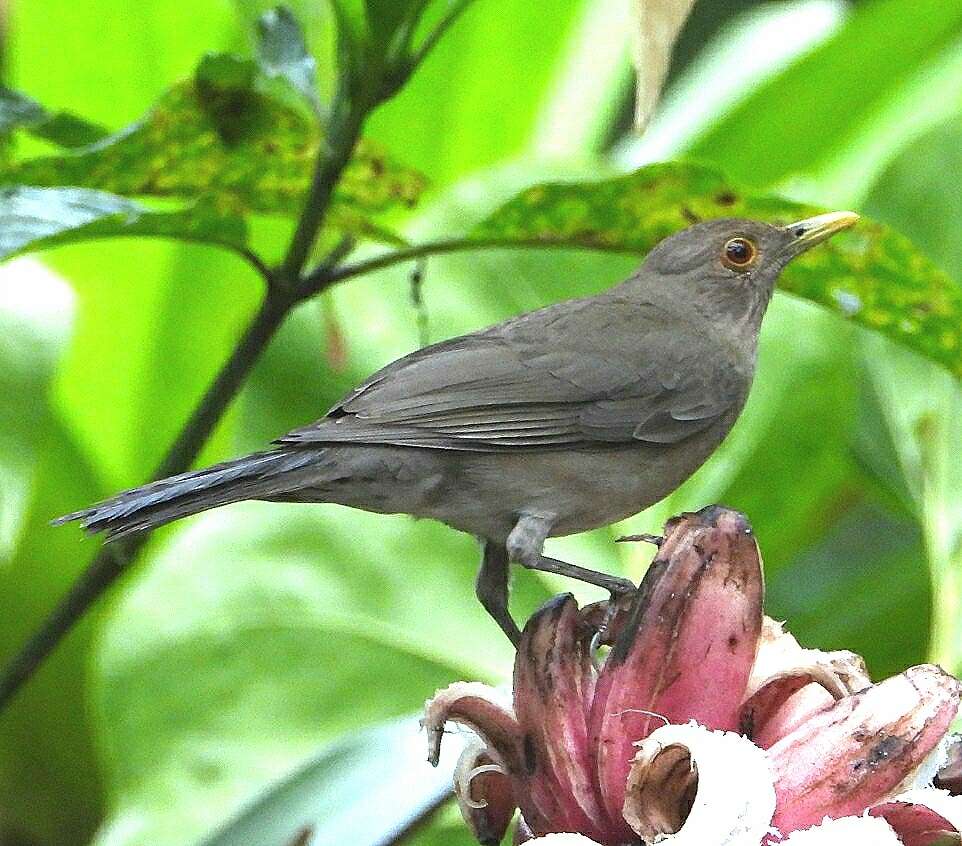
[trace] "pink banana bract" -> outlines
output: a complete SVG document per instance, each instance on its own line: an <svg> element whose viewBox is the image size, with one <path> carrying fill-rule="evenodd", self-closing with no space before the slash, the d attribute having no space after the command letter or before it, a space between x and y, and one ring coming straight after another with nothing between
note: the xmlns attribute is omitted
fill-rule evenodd
<svg viewBox="0 0 962 846"><path fill-rule="evenodd" d="M786 840L795 845L860 841L847 827L865 831L866 842L929 846L958 840L962 800L929 787L949 745L948 729L959 708L960 683L935 665L920 665L873 685L858 655L805 649L777 623L763 616L763 575L758 549L747 520L737 512L714 506L669 521L661 548L636 595L622 607L579 606L569 594L554 598L528 621L516 656L512 702L503 702L498 691L478 683L455 683L427 702L424 723L435 763L445 723L452 721L471 727L481 740L465 751L456 776L456 790L464 817L481 844L499 843L518 808L517 841L549 836L562 846L561 832L582 836L568 841L616 846L654 842L756 846ZM592 639L612 644L599 670L592 661Z"/></svg>

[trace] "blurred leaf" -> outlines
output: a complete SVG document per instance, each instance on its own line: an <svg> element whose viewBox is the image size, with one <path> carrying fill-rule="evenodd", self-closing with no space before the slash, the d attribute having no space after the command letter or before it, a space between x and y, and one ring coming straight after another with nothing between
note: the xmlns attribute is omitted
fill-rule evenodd
<svg viewBox="0 0 962 846"><path fill-rule="evenodd" d="M962 33L962 4L928 0L907 4L899 0L876 0L858 4L836 34L758 87L694 142L687 152L691 157L716 163L743 185L767 186L795 173L814 168L847 144L861 123L871 117L912 73Z"/></svg>
<svg viewBox="0 0 962 846"><path fill-rule="evenodd" d="M957 458L962 436L962 391L959 384L925 362L871 339L864 343L866 382L860 453L867 466L915 511L921 524L936 601L932 621L930 658L956 670L962 665L962 519L962 467ZM868 196L867 206L879 217L901 227L955 274L962 271L962 255L959 251L957 234L962 222L962 206L957 199L962 186L957 168L960 123L955 121L928 134L907 147L880 178ZM881 438L872 424L877 420L887 430Z"/></svg>
<svg viewBox="0 0 962 846"><path fill-rule="evenodd" d="M316 111L320 108L317 87L317 71L316 62L307 49L303 31L290 9L283 5L262 14L258 22L259 36L259 58L261 66L269 76L283 76L301 94Z"/></svg>
<svg viewBox="0 0 962 846"><path fill-rule="evenodd" d="M202 846L289 846L301 831L309 831L302 842L307 846L341 846L346 843L377 844L393 842L395 834L451 794L455 744L451 744L437 770L425 761L425 736L417 717L353 733L322 751L297 772L270 787L223 828L203 842Z"/></svg>
<svg viewBox="0 0 962 846"><path fill-rule="evenodd" d="M7 135L16 129L24 129L39 137L63 147L77 147L92 144L102 139L108 134L105 129L67 112L50 113L35 101L23 94L4 87L0 86L0 136Z"/></svg>
<svg viewBox="0 0 962 846"><path fill-rule="evenodd" d="M927 573L919 564L925 553L919 526L906 518L896 518L875 507L861 503L841 518L824 537L802 551L767 584L767 614L787 621L787 627L803 644L825 649L849 649L865 656L874 678L883 678L927 659L928 632L922 623L927 619L931 603Z"/></svg>
<svg viewBox="0 0 962 846"><path fill-rule="evenodd" d="M56 361L66 342L70 309L68 292L42 268L23 264L16 268L8 269L0 283L0 394L5 398L0 405L0 569L4 566L17 546L23 522L28 515L48 412L47 391ZM34 298L21 293L29 285L44 293L45 298Z"/></svg>
<svg viewBox="0 0 962 846"><path fill-rule="evenodd" d="M927 563L930 571L933 601L929 658L952 670L958 670L962 656L962 582L962 472L958 460L958 446L962 441L962 391L957 381L925 361L873 338L863 340L866 377L863 402L863 419L858 444L860 457L868 468L897 493L908 491L909 505L921 525ZM866 426L866 421L880 420L888 436L883 438L873 437L875 426Z"/></svg>
<svg viewBox="0 0 962 846"><path fill-rule="evenodd" d="M255 62L219 53L205 57L192 81L173 86L141 121L97 144L67 153L30 159L0 169L0 182L7 184L85 187L127 196L175 197L190 200L202 198L227 212L256 212L287 215L298 214L321 140L309 117L271 94L272 81L262 78ZM395 163L377 143L362 140L337 189L331 222L349 224L359 213L370 214L415 204L424 186L422 176Z"/></svg>
<svg viewBox="0 0 962 846"><path fill-rule="evenodd" d="M34 261L21 261L5 267L0 282L0 391L5 399L0 404L0 590L7 612L0 615L0 656L9 656L35 626L66 580L73 577L88 555L86 547L56 535L48 524L52 511L74 496L91 497L102 493L67 432L49 406L49 389L54 367L68 338L72 313L70 292L64 283ZM92 753L86 743L85 716L72 707L71 696L81 685L77 656L86 646L92 626L88 622L65 645L36 679L8 708L0 725L0 796L4 819L46 844L66 843L89 834L97 819L99 786Z"/></svg>
<svg viewBox="0 0 962 846"><path fill-rule="evenodd" d="M316 755L319 748L386 718L418 710L432 690L459 677L497 679L511 671L511 646L486 616L472 594L477 551L474 543L441 526L335 508L246 504L203 516L150 558L143 575L116 602L108 620L94 673L95 716L101 732L112 812L97 844L190 844L221 825L262 792ZM528 592L543 600L545 593L530 582Z"/></svg>
<svg viewBox="0 0 962 846"><path fill-rule="evenodd" d="M68 352L59 365L50 400L56 418L36 433L42 440L27 514L16 550L0 572L0 652L6 662L37 627L90 560L97 543L47 525L54 515L105 496L118 486L142 482L167 442L233 342L260 289L247 267L221 251L130 238L110 243L70 246L48 256L76 293L76 319ZM204 48L227 47L235 35L229 5L218 0L144 0L133 7L124 0L54 0L20 7L4 38L4 82L26 91L52 109L71 109L112 128L136 117L161 90L191 70ZM40 846L74 846L88 841L106 811L98 739L91 726L87 675L99 627L99 609L88 616L0 716L0 817L30 833ZM33 280L24 285L6 277L0 287L43 302L44 292ZM26 136L17 146L25 152L41 146ZM215 440L215 449L231 431L227 425ZM18 261L3 268L5 276L21 265ZM189 358L174 353L189 347Z"/></svg>
<svg viewBox="0 0 962 846"><path fill-rule="evenodd" d="M405 842L404 846L476 846L477 842L465 825L459 814L455 820L443 812L438 819L431 820L424 828L417 831ZM504 842L506 846L512 844L513 831L510 829Z"/></svg>
<svg viewBox="0 0 962 846"><path fill-rule="evenodd" d="M962 278L962 240L959 236L959 227L962 222L962 116L938 127L915 140L900 153L879 177L866 200L866 210L900 231L907 234L957 280Z"/></svg>
<svg viewBox="0 0 962 846"><path fill-rule="evenodd" d="M17 128L24 127L32 127L45 119L46 113L39 103L19 93L5 87L0 86L0 133L6 134Z"/></svg>
<svg viewBox="0 0 962 846"><path fill-rule="evenodd" d="M367 127L370 135L383 141L390 149L403 150L405 161L429 175L432 185L449 185L482 169L521 159L524 167L543 169L544 163L532 157L532 147L542 129L545 105L556 95L559 82L570 72L568 47L579 35L583 19L598 8L596 0L498 0L496 13L488 1L472 3L454 27L449 30L400 92L370 117ZM585 113L596 108L602 112L622 94L616 87L597 88L574 113L574 120L591 119ZM424 15L445 7L447 0L436 0ZM433 127L444 127L442 132L431 131Z"/></svg>
<svg viewBox="0 0 962 846"><path fill-rule="evenodd" d="M200 202L192 208L175 211L158 211L149 209L137 202L112 194L91 189L14 187L0 189L0 260L26 252L56 247L66 244L119 236L156 236L214 244L245 253L247 236L246 225L240 217L220 213Z"/></svg>
<svg viewBox="0 0 962 846"><path fill-rule="evenodd" d="M594 183L549 183L528 189L472 230L471 238L494 245L514 243L533 246L562 245L644 253L666 236L691 224L693 220L723 217L750 217L786 224L818 210L772 196L755 196L736 189L714 170L687 164L664 164L645 167L627 176ZM780 278L781 289L824 306L856 323L878 331L942 364L957 376L962 375L962 290L900 235L880 224L865 220L852 233L844 234L790 264Z"/></svg>
<svg viewBox="0 0 962 846"><path fill-rule="evenodd" d="M657 103L664 82L667 76L674 43L695 1L693 0L634 0L633 5L637 34L635 40L634 60L637 76L635 115L636 130L644 129Z"/></svg>
<svg viewBox="0 0 962 846"><path fill-rule="evenodd" d="M40 843L70 846L90 836L102 812L99 767L89 741L88 714L78 703L82 701L87 651L98 620L96 613L84 620L5 711L0 726L0 787L4 816L35 836ZM34 420L35 458L26 516L17 546L0 570L0 590L6 607L17 611L0 615L0 655L10 656L36 628L63 591L88 562L95 542L79 540L52 529L48 521L71 502L97 499L106 493L62 422L45 410L41 420ZM43 395L33 397L33 403L44 403Z"/></svg>

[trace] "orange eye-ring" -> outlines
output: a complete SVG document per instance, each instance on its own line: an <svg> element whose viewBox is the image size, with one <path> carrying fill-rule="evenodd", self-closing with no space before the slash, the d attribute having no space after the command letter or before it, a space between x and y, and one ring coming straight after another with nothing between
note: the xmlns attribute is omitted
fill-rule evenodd
<svg viewBox="0 0 962 846"><path fill-rule="evenodd" d="M738 271L745 271L754 264L758 253L757 248L753 241L743 237L735 237L727 241L724 247L722 255L722 262L731 269Z"/></svg>

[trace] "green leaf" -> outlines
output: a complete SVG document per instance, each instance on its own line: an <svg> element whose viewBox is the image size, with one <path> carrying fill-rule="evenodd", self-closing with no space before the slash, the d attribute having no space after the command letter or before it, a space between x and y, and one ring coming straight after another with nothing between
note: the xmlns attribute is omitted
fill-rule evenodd
<svg viewBox="0 0 962 846"><path fill-rule="evenodd" d="M101 247L96 244L47 254L75 294L77 318L50 392L57 419L38 431L39 460L17 548L0 569L0 654L8 661L38 627L88 563L98 544L48 526L51 517L102 497L123 486L143 482L158 457L152 443L155 438L165 447L236 337L262 286L243 263L221 251L140 239L123 239ZM4 39L4 81L50 107L74 110L105 126L116 127L138 116L160 91L190 70L203 50L238 43L229 4L215 0L143 0L134 11L122 0L52 1L20 8ZM64 642L0 716L0 814L4 826L22 830L31 846L74 846L91 840L106 811L98 740L91 725L87 679L98 640L99 611L94 611ZM41 295L43 270L34 261L5 265L0 297ZM167 319L163 306L177 294L175 322L191 355L173 362L156 329ZM144 374L157 372L164 394L149 392L155 414L143 416L147 402ZM17 149L36 150L41 145L26 136ZM184 293L195 292L192 311L183 310ZM179 270L170 259L184 253Z"/></svg>
<svg viewBox="0 0 962 846"><path fill-rule="evenodd" d="M88 145L103 139L109 133L103 128L67 112L50 113L34 100L19 92L0 86L0 136L7 135L16 129L24 129L39 137L63 147L76 147Z"/></svg>
<svg viewBox="0 0 962 846"><path fill-rule="evenodd" d="M443 750L445 758L436 770L425 762L425 739L416 717L356 732L318 753L304 767L272 786L201 846L289 846L301 831L311 831L310 846L339 846L346 843L390 843L396 833L451 793L455 743Z"/></svg>
<svg viewBox="0 0 962 846"><path fill-rule="evenodd" d="M8 277L0 288L0 393L5 398L0 407L0 569L7 562L17 546L23 523L29 514L37 466L48 416L47 393L56 362L67 341L71 309L68 288L43 269L22 268L7 271ZM22 293L26 282L30 283L31 293Z"/></svg>
<svg viewBox="0 0 962 846"><path fill-rule="evenodd" d="M94 714L101 731L112 814L97 844L169 846L197 842L329 744L385 719L417 711L436 688L459 678L500 679L511 669L511 645L488 619L472 594L478 551L474 542L441 526L329 507L284 507L284 521L277 521L278 505L245 504L200 518L154 555L112 607L95 667ZM546 594L535 587L528 592L542 602Z"/></svg>
<svg viewBox="0 0 962 846"><path fill-rule="evenodd" d="M292 11L283 5L262 14L258 21L259 38L258 43L260 65L269 76L280 76L287 80L296 91L300 92L308 103L316 110L321 109L317 88L317 71L316 62L307 49L304 34Z"/></svg>
<svg viewBox="0 0 962 846"><path fill-rule="evenodd" d="M496 13L492 13L489 2L476 2L438 43L396 98L369 118L368 132L395 150L404 151L405 161L429 174L432 185L448 185L480 171L521 159L520 171L544 167L543 156L546 111L598 122L597 112L616 111L619 89L615 84L599 86L576 103L560 102L567 79L585 76L575 62L590 61L593 49L572 53L573 41L591 41L597 30L582 31L612 13L591 0L498 0ZM567 131L566 121L554 119L559 134ZM423 131L433 126L443 126L443 132ZM447 3L434 2L428 12Z"/></svg>
<svg viewBox="0 0 962 846"><path fill-rule="evenodd" d="M913 141L887 167L871 190L865 204L867 211L907 234L933 257L956 279L962 279L962 242L958 228L962 220L962 193L959 189L958 175L962 172L962 118L957 118L936 128Z"/></svg>
<svg viewBox="0 0 962 846"><path fill-rule="evenodd" d="M859 451L868 468L916 514L922 528L934 594L930 650L930 658L954 670L962 666L962 524L962 467L958 460L958 446L962 439L962 386L917 358L873 340L864 344L866 378L865 408ZM962 126L957 119L925 135L906 147L872 187L866 204L878 217L901 227L951 271L962 274L962 254L957 243L962 217L956 174Z"/></svg>
<svg viewBox="0 0 962 846"><path fill-rule="evenodd" d="M65 846L90 839L102 813L102 786L88 710L83 707L89 652L101 614L96 611L81 622L26 687L5 710L0 725L0 790L4 817L32 834L37 843ZM61 533L49 525L51 517L74 503L95 500L109 492L96 477L70 431L48 408L40 421L34 416L35 460L19 542L0 567L0 587L5 613L0 616L0 654L11 657L36 629L89 562L96 543ZM45 398L34 395L31 402L43 403Z"/></svg>
<svg viewBox="0 0 962 846"><path fill-rule="evenodd" d="M595 183L551 183L532 187L504 205L471 232L470 238L492 245L575 246L612 251L647 252L660 240L702 218L751 217L785 224L819 210L776 197L743 193L713 169L689 164L669 163L645 167L630 175ZM780 289L817 303L865 327L879 331L950 369L957 376L962 376L962 290L905 238L881 224L864 219L852 233L844 234L790 264L780 279Z"/></svg>
<svg viewBox="0 0 962 846"><path fill-rule="evenodd" d="M924 543L917 524L904 516L894 516L873 505L862 502L842 516L823 537L811 539L816 542L798 548L792 560L779 569L776 578L766 580L766 610L772 617L788 621L787 626L804 644L824 649L850 649L866 657L872 677L883 678L926 659L928 633L925 623L932 604L925 567L919 565L924 559Z"/></svg>
<svg viewBox="0 0 962 846"><path fill-rule="evenodd" d="M222 53L204 58L193 80L170 88L143 120L99 143L67 153L26 160L0 169L0 183L50 187L84 187L126 196L144 196L203 201L238 214L254 212L291 216L298 215L312 174L314 160L322 140L310 117L276 96L275 81L264 79L254 62ZM347 226L360 214L369 215L415 204L425 186L421 175L394 162L378 143L361 141L335 193L331 217Z"/></svg>
<svg viewBox="0 0 962 846"><path fill-rule="evenodd" d="M17 187L0 189L0 260L30 251L47 249L67 244L119 236L163 237L218 245L246 253L247 230L244 221L236 215L218 213L215 209L199 203L193 207L176 211L158 211L149 209L139 203L116 195L90 189Z"/></svg>
<svg viewBox="0 0 962 846"><path fill-rule="evenodd" d="M853 136L920 66L962 34L962 4L932 0L906 4L900 0L877 0L856 5L847 21L830 38L760 86L727 113L686 151L689 156L716 164L744 185L768 186L795 173L812 170L851 143Z"/></svg>

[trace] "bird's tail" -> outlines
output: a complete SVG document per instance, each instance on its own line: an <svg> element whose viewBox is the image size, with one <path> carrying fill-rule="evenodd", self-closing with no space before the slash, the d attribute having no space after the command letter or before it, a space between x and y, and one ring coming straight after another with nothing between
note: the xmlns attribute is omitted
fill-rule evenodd
<svg viewBox="0 0 962 846"><path fill-rule="evenodd" d="M106 532L108 539L114 539L155 528L169 522L219 506L248 499L268 499L281 496L299 484L310 471L310 465L318 461L317 450L280 449L257 453L202 469L173 476L122 492L107 500L54 520L54 526L77 520L90 533Z"/></svg>

